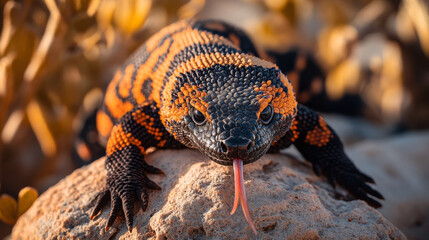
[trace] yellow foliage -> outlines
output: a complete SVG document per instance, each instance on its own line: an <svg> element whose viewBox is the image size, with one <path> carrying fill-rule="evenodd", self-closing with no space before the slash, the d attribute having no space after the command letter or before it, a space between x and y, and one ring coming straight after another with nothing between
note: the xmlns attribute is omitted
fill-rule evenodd
<svg viewBox="0 0 429 240"><path fill-rule="evenodd" d="M353 26L349 25L341 25L339 26L325 28L320 34L318 43L320 54L327 66L334 66L340 61L347 57L349 51L350 43L357 39L357 31Z"/></svg>
<svg viewBox="0 0 429 240"><path fill-rule="evenodd" d="M427 1L425 2L422 0L404 0L404 7L407 13L413 24L419 38L421 46L427 56L429 57L429 5Z"/></svg>
<svg viewBox="0 0 429 240"><path fill-rule="evenodd" d="M180 18L185 19L194 17L204 6L205 4L205 0L190 0L187 4L183 5L178 11L178 14Z"/></svg>
<svg viewBox="0 0 429 240"><path fill-rule="evenodd" d="M8 195L4 194L0 196L0 220L8 224L12 225L16 223L17 219L29 209L37 198L39 193L33 188L29 187L25 187L19 192L18 205L15 199Z"/></svg>
<svg viewBox="0 0 429 240"><path fill-rule="evenodd" d="M116 5L116 1L114 0L102 0L99 7L96 15L97 17L97 22L99 26L103 29L107 29L112 26L111 25L112 20Z"/></svg>
<svg viewBox="0 0 429 240"><path fill-rule="evenodd" d="M141 28L151 8L152 2L151 0L126 0L124 1L117 1L113 17L115 25L119 28L118 29L127 35L131 35L132 34Z"/></svg>
<svg viewBox="0 0 429 240"><path fill-rule="evenodd" d="M28 104L27 109L27 115L31 126L34 131L42 150L46 156L53 156L57 150L57 146L54 138L49 128L49 124L45 116L39 103L34 100Z"/></svg>
<svg viewBox="0 0 429 240"><path fill-rule="evenodd" d="M6 194L4 194L0 196L0 220L8 224L15 224L15 223L17 219L17 210L16 212L17 206L16 201L10 196Z"/></svg>
<svg viewBox="0 0 429 240"><path fill-rule="evenodd" d="M326 87L328 95L333 99L339 99L347 93L347 90L356 85L359 79L360 75L360 68L358 63L352 59L347 59L341 63L331 71L329 73L326 80Z"/></svg>
<svg viewBox="0 0 429 240"><path fill-rule="evenodd" d="M96 12L100 4L100 1L102 0L91 0L86 11L86 12L89 16L93 16Z"/></svg>
<svg viewBox="0 0 429 240"><path fill-rule="evenodd" d="M19 192L18 199L18 210L17 214L18 218L23 214L31 207L34 202L38 197L38 191L31 187L25 187Z"/></svg>
<svg viewBox="0 0 429 240"><path fill-rule="evenodd" d="M272 49L285 50L285 47L290 46L294 38L293 34L292 27L284 16L279 13L268 13L259 19L255 19L255 20L247 23L252 27L252 32L253 38L256 43L266 47L268 49Z"/></svg>

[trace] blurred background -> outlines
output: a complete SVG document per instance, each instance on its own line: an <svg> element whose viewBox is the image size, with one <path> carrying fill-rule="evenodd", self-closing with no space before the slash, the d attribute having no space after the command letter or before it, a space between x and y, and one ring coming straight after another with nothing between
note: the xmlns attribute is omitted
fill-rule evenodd
<svg viewBox="0 0 429 240"><path fill-rule="evenodd" d="M339 99L348 94L359 95L365 104L365 111L353 121L364 122L371 127L367 134L362 133L362 138L386 138L407 132L419 132L429 127L429 2L425 0L254 0L94 0L34 0L14 1L1 0L0 75L0 193L9 198L16 199L20 190L30 185L41 193L80 166L72 157L73 142L86 113L101 99L104 89L115 71L137 47L161 28L175 21L188 18L221 19L245 30L256 43L269 50L282 51L297 47L311 54L326 72L325 87L330 98ZM9 234L15 220L11 219L8 224L0 221L0 239ZM356 143L358 139L351 139L350 144ZM429 160L426 154L422 159Z"/></svg>

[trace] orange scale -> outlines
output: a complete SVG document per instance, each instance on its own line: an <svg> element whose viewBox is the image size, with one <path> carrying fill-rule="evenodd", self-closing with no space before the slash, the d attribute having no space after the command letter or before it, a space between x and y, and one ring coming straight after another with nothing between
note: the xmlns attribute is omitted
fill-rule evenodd
<svg viewBox="0 0 429 240"><path fill-rule="evenodd" d="M279 108L278 102L272 102L273 107L275 108Z"/></svg>

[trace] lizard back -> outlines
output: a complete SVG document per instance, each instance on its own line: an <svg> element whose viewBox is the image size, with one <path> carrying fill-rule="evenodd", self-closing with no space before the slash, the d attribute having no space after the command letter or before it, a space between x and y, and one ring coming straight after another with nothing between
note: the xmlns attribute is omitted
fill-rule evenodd
<svg viewBox="0 0 429 240"><path fill-rule="evenodd" d="M292 88L288 80L278 69L276 65L258 57L262 56L268 59L267 55L262 51L257 49L243 32L231 26L216 21L202 21L184 20L168 26L153 36L135 52L122 68L118 70L108 86L105 96L103 106L97 114L97 126L98 132L107 139L114 124L125 114L137 106L151 102L155 104L160 110L162 123L167 126L166 119L170 120L179 121L189 110L185 103L189 101L195 101L192 105L205 114L210 119L209 113L207 111L208 105L204 98L213 98L207 95L207 88L213 86L209 79L198 77L185 77L210 68L214 69L207 76L223 74L216 66L234 66L238 68L248 67L250 71L259 66L262 72L266 69L271 69L275 71L274 75L281 75L285 92ZM249 84L249 78L242 77L236 81L248 81L244 84L249 87L262 86L260 81ZM183 93L190 93L198 89L203 89L199 97L184 96ZM219 88L212 94L218 94L226 89ZM291 111L289 109L284 109L283 113ZM292 106L294 100L290 99ZM201 80L196 83L195 79ZM244 72L240 70L235 73Z"/></svg>

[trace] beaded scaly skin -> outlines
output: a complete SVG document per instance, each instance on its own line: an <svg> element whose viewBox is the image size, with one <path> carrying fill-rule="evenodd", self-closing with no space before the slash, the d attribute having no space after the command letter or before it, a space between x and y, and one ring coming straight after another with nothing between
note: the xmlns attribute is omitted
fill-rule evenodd
<svg viewBox="0 0 429 240"><path fill-rule="evenodd" d="M144 173L163 173L160 169L148 165L143 159L148 148L166 149L195 148L212 160L223 165L232 165L233 159L240 158L246 164L257 160L268 151L276 152L293 144L307 160L311 162L316 173L325 175L333 186L338 183L356 197L364 200L374 207L382 206L372 196L383 199L381 195L366 183L375 183L371 178L358 170L345 154L341 142L335 133L317 113L301 104L297 103L293 88L285 73L297 73L290 66L284 64L285 56L280 55L272 57L254 46L249 38L242 31L222 22L187 20L170 25L149 39L116 74L107 88L102 108L97 112L96 119L98 134L107 139L106 156L107 181L105 189L100 193L91 218L96 217L110 201L112 206L106 228L110 227L119 214L124 214L129 231L133 228L134 202L139 201L144 212L148 205L148 189L161 189ZM299 55L295 54L298 71L306 72L306 67ZM301 81L310 86L321 79L319 75ZM317 98L323 94L323 90L310 93ZM303 91L298 91L298 101L301 95Z"/></svg>

